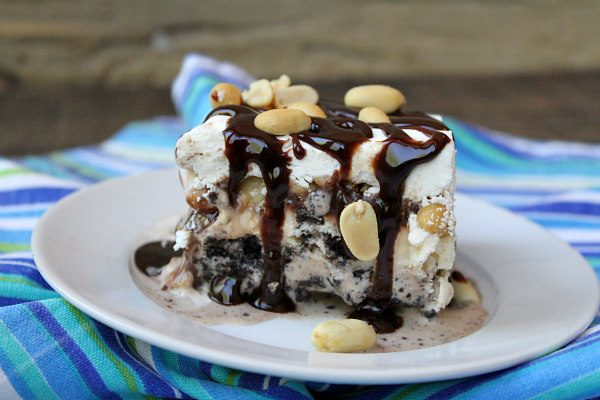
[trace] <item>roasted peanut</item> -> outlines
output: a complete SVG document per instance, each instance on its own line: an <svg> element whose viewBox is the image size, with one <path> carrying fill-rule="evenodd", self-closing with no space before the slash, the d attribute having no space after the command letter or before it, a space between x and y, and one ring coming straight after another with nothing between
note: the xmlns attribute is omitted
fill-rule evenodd
<svg viewBox="0 0 600 400"><path fill-rule="evenodd" d="M251 107L258 108L262 108L270 106L273 102L273 91L271 85L269 81L265 79L261 79L251 83L248 90L243 91L242 94L243 102Z"/></svg>
<svg viewBox="0 0 600 400"><path fill-rule="evenodd" d="M358 86L351 89L345 94L344 101L346 106L358 108L373 107L377 107L385 113L391 113L397 110L404 105L406 101L404 95L398 90L389 86L381 85L366 85L362 86Z"/></svg>
<svg viewBox="0 0 600 400"><path fill-rule="evenodd" d="M366 107L361 109L358 115L358 120L368 123L390 123L391 121L387 114L375 107Z"/></svg>
<svg viewBox="0 0 600 400"><path fill-rule="evenodd" d="M262 204L265 198L264 190L265 186L264 179L257 177L250 176L252 177L246 177L240 184L239 191L241 195L247 196L251 204L255 205Z"/></svg>
<svg viewBox="0 0 600 400"><path fill-rule="evenodd" d="M287 106L287 109L295 109L300 110L304 112L308 115L314 117L326 118L326 115L322 109L318 105L306 102L296 102Z"/></svg>
<svg viewBox="0 0 600 400"><path fill-rule="evenodd" d="M242 99L240 90L234 85L229 83L219 83L213 87L210 93L210 101L213 108L232 104L236 105L240 105L242 103Z"/></svg>
<svg viewBox="0 0 600 400"><path fill-rule="evenodd" d="M454 291L453 301L458 304L475 303L480 304L480 297L477 291L473 285L469 280L463 280L451 279L451 281Z"/></svg>
<svg viewBox="0 0 600 400"><path fill-rule="evenodd" d="M357 259L364 261L370 261L375 259L379 252L378 228L376 215L372 206L367 202L359 199L358 201L347 205L343 210L339 219L339 225L342 236L347 247Z"/></svg>
<svg viewBox="0 0 600 400"><path fill-rule="evenodd" d="M291 82L291 80L288 75L282 74L279 78L275 80L271 80L270 83L273 90L274 91L278 89L290 86Z"/></svg>
<svg viewBox="0 0 600 400"><path fill-rule="evenodd" d="M275 109L263 112L255 118L254 123L257 128L274 135L285 135L299 132L310 129L312 121L310 117L307 114L300 110L292 109Z"/></svg>
<svg viewBox="0 0 600 400"><path fill-rule="evenodd" d="M434 234L443 235L447 233L448 227L446 220L447 216L447 210L445 206L441 204L434 203L420 209L417 215L417 222L420 227L430 233Z"/></svg>
<svg viewBox="0 0 600 400"><path fill-rule="evenodd" d="M300 102L305 102L315 104L318 102L319 98L317 91L312 87L305 85L295 85L291 86L278 88L274 91L274 103L276 108L283 108L288 106L293 103Z"/></svg>
<svg viewBox="0 0 600 400"><path fill-rule="evenodd" d="M355 319L346 319L342 320L331 320L323 322L317 325L312 332L311 337L312 344L317 350L327 352L352 352L368 350L376 344L377 338L374 328L364 321Z"/></svg>

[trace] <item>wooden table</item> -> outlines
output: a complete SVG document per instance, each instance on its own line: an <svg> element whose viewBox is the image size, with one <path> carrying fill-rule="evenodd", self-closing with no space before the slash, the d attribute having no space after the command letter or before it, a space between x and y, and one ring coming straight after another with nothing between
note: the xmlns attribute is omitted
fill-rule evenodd
<svg viewBox="0 0 600 400"><path fill-rule="evenodd" d="M532 138L600 142L600 70L586 73L563 73L521 76L399 79L382 82L401 88L408 100L407 109L418 109L445 114L491 128ZM0 82L0 156L12 156L44 152L79 145L96 143L110 136L127 122L159 115L175 114L168 89L117 89L50 87L24 87L6 80ZM346 89L363 82L354 80L312 82L324 98L341 99Z"/></svg>

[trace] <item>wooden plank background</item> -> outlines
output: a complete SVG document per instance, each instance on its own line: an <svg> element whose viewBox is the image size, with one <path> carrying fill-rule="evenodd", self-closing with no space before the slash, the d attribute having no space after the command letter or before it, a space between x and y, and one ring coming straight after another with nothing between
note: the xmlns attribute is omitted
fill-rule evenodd
<svg viewBox="0 0 600 400"><path fill-rule="evenodd" d="M256 76L277 76L284 72L298 80L354 78L400 78L438 75L465 76L499 74L588 70L600 68L600 2L575 0L566 2L558 0L527 1L419 0L392 1L386 0L296 0L198 1L130 0L126 1L23 0L0 2L0 70L25 82L54 82L80 85L166 87L178 70L181 58L186 52L197 51L240 64Z"/></svg>
<svg viewBox="0 0 600 400"><path fill-rule="evenodd" d="M600 1L472 1L300 0L195 1L132 0L128 1L23 0L18 2L0 1L0 156L36 153L83 144L95 143L109 136L128 121L173 113L168 88L187 52L199 52L237 63L259 77L275 77L286 72L297 82L310 83L319 89L323 97L340 98L348 88L360 83L386 82L400 88L407 95L409 108L444 113L498 130L534 138L600 142Z"/></svg>

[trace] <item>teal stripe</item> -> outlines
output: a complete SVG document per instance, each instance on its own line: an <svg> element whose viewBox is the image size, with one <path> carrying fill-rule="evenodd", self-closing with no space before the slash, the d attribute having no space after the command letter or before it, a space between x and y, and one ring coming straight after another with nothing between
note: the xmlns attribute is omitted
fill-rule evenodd
<svg viewBox="0 0 600 400"><path fill-rule="evenodd" d="M27 350L32 354L36 354L36 364L42 368L42 372L46 377L48 382L61 397L74 398L96 398L83 380L78 371L77 366L73 364L71 360L56 340L61 340L61 338L55 338L48 331L43 321L38 320L29 308L22 308L20 311L23 317L26 313L27 319L21 318L19 322L15 327L21 331L26 332L27 337L31 336L31 344ZM64 386L64 382L70 383ZM37 344L37 348L32 347Z"/></svg>
<svg viewBox="0 0 600 400"><path fill-rule="evenodd" d="M67 152L60 154L53 154L52 159L64 165L66 165L89 177L100 180L120 175L124 172L123 171L105 167L97 163L91 163L87 157L82 157L80 153L72 151L74 152Z"/></svg>
<svg viewBox="0 0 600 400"><path fill-rule="evenodd" d="M585 399L598 398L600 395L600 370L595 370L595 371L575 378L549 390L531 399L531 400L576 399Z"/></svg>
<svg viewBox="0 0 600 400"><path fill-rule="evenodd" d="M60 297L55 291L42 288L36 283L29 280L21 276L7 276L7 274L2 274L0 277L0 292L4 298L5 297L24 301L36 301L55 298Z"/></svg>
<svg viewBox="0 0 600 400"><path fill-rule="evenodd" d="M600 343L595 343L588 346L573 349L565 348L563 354L554 354L546 359L539 359L531 364L527 364L501 374L492 380L484 382L462 393L455 399L468 399L479 396L488 396L492 397L499 396L507 390L513 389L518 385L521 395L529 397L543 392L553 385L578 374L586 373L587 366L584 362L585 358L593 357L600 348ZM520 382L530 382L529 386L521 386Z"/></svg>
<svg viewBox="0 0 600 400"><path fill-rule="evenodd" d="M32 234L30 229L26 230L8 230L0 229L0 242L10 244L16 244L29 245L31 238L31 234Z"/></svg>
<svg viewBox="0 0 600 400"><path fill-rule="evenodd" d="M578 158L558 160L547 160L531 158L526 159L514 157L500 150L492 144L486 142L481 135L477 135L458 123L450 123L451 128L456 136L459 150L457 157L457 166L483 171L491 175L502 175L518 173L524 173L530 175L537 174L546 175L553 174L568 175L572 174L590 176L597 176L597 172L600 168L600 162L596 160L586 160Z"/></svg>
<svg viewBox="0 0 600 400"><path fill-rule="evenodd" d="M0 207L0 218L18 218L37 217L41 216L47 209L48 207L37 209L24 209L4 210Z"/></svg>
<svg viewBox="0 0 600 400"><path fill-rule="evenodd" d="M3 321L0 321L0 350L5 358L11 365L2 366L5 372L15 372L10 374L11 380L14 388L18 390L19 394L25 398L31 399L35 398L58 399L55 393L48 385L38 366L31 357L29 353L25 350L13 335Z"/></svg>
<svg viewBox="0 0 600 400"><path fill-rule="evenodd" d="M50 160L64 167L68 168L85 177L90 178L94 180L102 180L113 176L113 174L104 172L104 169L97 166L88 165L88 163L79 164L79 163L70 158L69 154L66 152L64 153L54 153L50 156Z"/></svg>
<svg viewBox="0 0 600 400"><path fill-rule="evenodd" d="M174 353L162 350L155 347L151 347L151 356L156 369L160 376L176 388L181 388L187 394L195 398L208 399L215 398L209 391L209 386L205 383L211 381L200 380L195 376L187 376L180 373L178 356ZM200 370L199 360L193 369Z"/></svg>
<svg viewBox="0 0 600 400"><path fill-rule="evenodd" d="M595 268L600 268L600 257L585 257L588 262Z"/></svg>
<svg viewBox="0 0 600 400"><path fill-rule="evenodd" d="M425 399L432 395L453 385L459 381L456 380L449 381L444 381L425 384L413 384L401 387L400 389L385 397L385 400L404 399Z"/></svg>
<svg viewBox="0 0 600 400"><path fill-rule="evenodd" d="M203 121L208 112L210 112L211 107L208 98L210 91L215 84L218 83L215 79L207 76L202 76L193 81L193 85L185 102L183 109L183 114L184 118L190 127L195 126ZM200 97L206 97L207 100L199 101Z"/></svg>
<svg viewBox="0 0 600 400"><path fill-rule="evenodd" d="M144 387L139 377L121 360L111 351L101 337L95 325L90 318L74 307L65 301L57 304L56 310L48 309L58 321L59 320L65 329L70 332L70 336L76 339L83 352L87 354L95 354L96 356L89 359L94 367L100 374L107 387L117 390L119 389L126 388L133 393L140 393L140 388Z"/></svg>
<svg viewBox="0 0 600 400"><path fill-rule="evenodd" d="M80 181L81 177L73 172L66 169L62 166L55 163L44 157L28 156L23 159L22 161L24 165L36 171L50 175L56 177L60 179Z"/></svg>

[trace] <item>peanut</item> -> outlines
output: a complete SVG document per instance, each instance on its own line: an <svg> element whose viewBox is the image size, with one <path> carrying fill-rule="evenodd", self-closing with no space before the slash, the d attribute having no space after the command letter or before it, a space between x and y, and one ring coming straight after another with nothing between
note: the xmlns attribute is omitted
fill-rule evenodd
<svg viewBox="0 0 600 400"><path fill-rule="evenodd" d="M322 109L318 105L306 102L295 102L287 106L288 109L296 109L300 110L304 112L308 115L313 117L326 118L326 115Z"/></svg>
<svg viewBox="0 0 600 400"><path fill-rule="evenodd" d="M397 110L404 105L406 101L404 95L398 90L389 86L381 85L366 85L362 86L358 86L351 89L345 94L344 101L346 106L358 108L373 107L377 107L385 113L391 113Z"/></svg>
<svg viewBox="0 0 600 400"><path fill-rule="evenodd" d="M265 198L265 194L263 193L263 189L265 189L265 185L264 180L258 177L251 177L246 178L241 182L239 190L241 194L247 196L251 204L255 205L262 204Z"/></svg>
<svg viewBox="0 0 600 400"><path fill-rule="evenodd" d="M378 228L376 215L374 210L370 203L362 200L357 200L359 201L348 204L343 210L340 216L339 225L342 236L348 248L357 259L364 261L370 261L375 259L379 252Z"/></svg>
<svg viewBox="0 0 600 400"><path fill-rule="evenodd" d="M242 103L242 99L240 90L234 85L229 83L217 83L212 89L210 93L210 101L213 108L232 104L236 105L240 105Z"/></svg>
<svg viewBox="0 0 600 400"><path fill-rule="evenodd" d="M384 112L379 109L375 107L366 107L361 109L358 115L358 120L368 123L390 123L391 121L389 117Z"/></svg>
<svg viewBox="0 0 600 400"><path fill-rule="evenodd" d="M266 111L256 116L254 123L257 128L273 135L285 135L299 132L310 129L312 121L310 117L307 114L300 110L292 109L275 109Z"/></svg>
<svg viewBox="0 0 600 400"><path fill-rule="evenodd" d="M271 85L269 81L265 79L261 79L251 83L248 90L242 91L242 97L244 102L251 107L258 108L262 108L270 106L273 102L273 91Z"/></svg>
<svg viewBox="0 0 600 400"><path fill-rule="evenodd" d="M333 352L352 352L368 350L376 344L377 338L374 328L362 320L352 319L346 319L342 320L331 320L323 322L317 325L312 332L311 339L313 345L318 351Z"/></svg>
<svg viewBox="0 0 600 400"><path fill-rule="evenodd" d="M306 85L296 85L292 86L277 88L274 93L274 103L276 108L283 108L288 106L293 103L300 102L305 102L313 104L317 103L319 99L319 95L315 89Z"/></svg>
<svg viewBox="0 0 600 400"><path fill-rule="evenodd" d="M278 89L290 86L291 82L291 80L288 75L282 74L279 78L275 80L271 80L270 83L273 90L274 91Z"/></svg>
<svg viewBox="0 0 600 400"><path fill-rule="evenodd" d="M454 280L452 280L452 284L454 291L453 301L458 304L474 303L479 304L480 302L480 297L477 291L471 282L467 280L466 282Z"/></svg>
<svg viewBox="0 0 600 400"><path fill-rule="evenodd" d="M430 233L437 234L441 236L447 233L448 227L444 217L447 213L447 210L445 206L441 204L434 203L420 209L417 215L417 222L420 227Z"/></svg>
<svg viewBox="0 0 600 400"><path fill-rule="evenodd" d="M204 196L207 192L207 190L202 188L192 187L186 191L187 196L186 197L186 201L190 207L205 213L208 209L214 208L211 204L210 206L208 199Z"/></svg>

